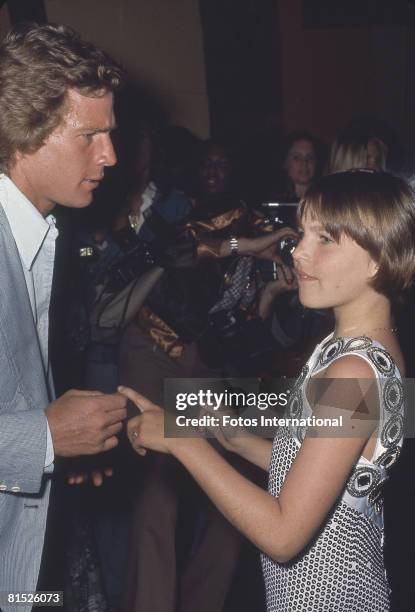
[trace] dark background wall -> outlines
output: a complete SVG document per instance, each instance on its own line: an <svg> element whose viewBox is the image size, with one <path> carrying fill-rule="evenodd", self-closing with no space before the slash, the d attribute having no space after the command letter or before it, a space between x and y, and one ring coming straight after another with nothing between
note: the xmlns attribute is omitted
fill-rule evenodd
<svg viewBox="0 0 415 612"><path fill-rule="evenodd" d="M103 47L125 66L132 78L139 82L147 97L154 99L156 105L165 113L169 120L177 124L185 125L202 137L209 135L209 119L203 50L203 43L198 0L41 0L44 5L48 21L65 23L77 30L86 38ZM10 16L5 3L0 12L0 38L9 29ZM10 0L18 4L32 5L32 0Z"/></svg>
<svg viewBox="0 0 415 612"><path fill-rule="evenodd" d="M310 129L329 142L339 128L357 114L372 113L393 123L404 142L410 146L415 135L415 12L414 3L404 0L271 0L73 0L8 0L12 11L43 5L48 19L67 23L110 51L146 89L173 122L187 126L200 136L225 131L233 135L281 127L287 130L303 127ZM9 28L10 17L5 4L0 11L0 36Z"/></svg>
<svg viewBox="0 0 415 612"><path fill-rule="evenodd" d="M402 139L410 145L415 133L415 52L414 29L415 9L412 2L396 0L387 3L370 1L348 2L340 1L328 3L324 0L279 0L279 32L281 63L282 121L289 130L300 124L313 130L326 140L332 139L338 128L358 113L372 113L393 123ZM331 11L323 10L330 5Z"/></svg>
<svg viewBox="0 0 415 612"><path fill-rule="evenodd" d="M199 0L204 41L207 86L212 134L222 134L239 137L241 131L260 130L278 123L281 112L281 103L279 69L279 48L277 30L278 18L277 3L273 0L246 0L239 2L232 0Z"/></svg>

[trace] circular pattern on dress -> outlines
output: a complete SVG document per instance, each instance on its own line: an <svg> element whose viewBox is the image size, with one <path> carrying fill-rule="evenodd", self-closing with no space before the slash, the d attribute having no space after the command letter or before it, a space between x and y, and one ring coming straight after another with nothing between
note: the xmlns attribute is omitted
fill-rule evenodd
<svg viewBox="0 0 415 612"><path fill-rule="evenodd" d="M306 365L302 367L301 371L292 388L292 395L296 392L299 387L301 387L309 372L309 367L306 363Z"/></svg>
<svg viewBox="0 0 415 612"><path fill-rule="evenodd" d="M354 497L365 497L373 490L380 481L380 474L379 470L370 466L361 466L355 470L347 485L347 492Z"/></svg>
<svg viewBox="0 0 415 612"><path fill-rule="evenodd" d="M307 427L303 425L304 426L298 426L296 431L297 433L297 437L300 444L302 444L305 438Z"/></svg>
<svg viewBox="0 0 415 612"><path fill-rule="evenodd" d="M301 416L302 412L303 404L302 399L301 390L298 390L291 398L289 402L289 417L292 418L298 418Z"/></svg>
<svg viewBox="0 0 415 612"><path fill-rule="evenodd" d="M368 496L368 501L374 508L376 513L379 514L383 507L383 483L379 483Z"/></svg>
<svg viewBox="0 0 415 612"><path fill-rule="evenodd" d="M383 349L375 347L373 347L367 350L367 354L372 362L381 373L388 376L393 374L395 369L394 363L391 357L387 351Z"/></svg>
<svg viewBox="0 0 415 612"><path fill-rule="evenodd" d="M372 340L366 336L357 337L353 338L346 343L344 347L344 352L349 351L365 350L372 345Z"/></svg>
<svg viewBox="0 0 415 612"><path fill-rule="evenodd" d="M383 391L383 397L385 404L386 409L391 412L395 412L399 411L402 406L404 399L404 392L402 382L398 378L394 377L386 381Z"/></svg>
<svg viewBox="0 0 415 612"><path fill-rule="evenodd" d="M331 341L324 347L320 356L320 364L324 366L331 360L338 356L342 352L344 345L344 341L342 338L338 338L332 341Z"/></svg>
<svg viewBox="0 0 415 612"><path fill-rule="evenodd" d="M313 540L299 556L287 563L276 563L266 555L262 555L268 612L291 612L300 610L306 612L352 612L384 612L389 609L389 589L386 578L382 550L382 520L379 515L375 521L375 511L380 511L382 502L382 485L386 477L386 471L382 465L389 466L399 452L398 447L382 448L376 447L375 465L359 462L354 466L349 486L358 496L353 497L345 491L333 508L330 518L326 520ZM299 450L307 428L283 426L276 431L269 471L269 493L278 498L291 467ZM373 365L382 389L379 405L379 416L382 426L399 414L403 415L405 400L397 413L386 409L383 390L388 380L394 378L394 373L386 375L381 372L377 365ZM309 360L310 370L319 362L322 350L327 350L333 342L329 341L326 346L318 347ZM296 391L302 392L303 413L312 412L304 392L307 377ZM361 351L361 356L369 360L366 349ZM397 398L392 394L392 403ZM401 438L396 445L403 443Z"/></svg>
<svg viewBox="0 0 415 612"><path fill-rule="evenodd" d="M400 442L403 435L404 425L402 416L399 414L391 417L386 423L381 433L381 441L382 445L386 448L394 447Z"/></svg>
<svg viewBox="0 0 415 612"><path fill-rule="evenodd" d="M389 469L397 460L400 454L401 449L400 445L389 449L388 449L383 453L375 460L375 464L385 468L385 469Z"/></svg>

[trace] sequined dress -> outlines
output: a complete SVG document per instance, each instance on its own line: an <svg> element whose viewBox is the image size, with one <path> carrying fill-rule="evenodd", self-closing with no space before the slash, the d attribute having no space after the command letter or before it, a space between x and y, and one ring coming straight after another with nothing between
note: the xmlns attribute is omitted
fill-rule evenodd
<svg viewBox="0 0 415 612"><path fill-rule="evenodd" d="M288 408L288 417L306 418L312 414L305 392L308 380L337 359L346 355L359 355L369 363L375 372L380 396L379 432L372 462L361 456L355 466L342 495L318 533L303 553L289 563L279 564L263 554L262 563L265 582L268 612L387 612L389 608L389 589L383 561L383 533L382 486L387 478L387 469L397 460L403 440L404 395L400 373L389 353L377 342L365 337L353 338L335 338L331 335L317 346L294 386ZM305 436L305 428L279 428L274 440L269 475L268 491L277 497Z"/></svg>

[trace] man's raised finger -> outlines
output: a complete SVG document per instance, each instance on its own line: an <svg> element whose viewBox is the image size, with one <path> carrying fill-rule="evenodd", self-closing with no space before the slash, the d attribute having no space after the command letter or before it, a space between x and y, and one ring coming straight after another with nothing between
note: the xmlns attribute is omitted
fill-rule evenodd
<svg viewBox="0 0 415 612"><path fill-rule="evenodd" d="M126 404L126 399L124 395L120 393L115 393L113 394L105 394L99 398L103 405L103 409L108 412L110 412L121 408L125 408Z"/></svg>
<svg viewBox="0 0 415 612"><path fill-rule="evenodd" d="M127 412L126 408L122 408L124 409L120 409L114 410L110 412L106 412L104 418L104 426L107 427L116 424L120 423L125 420L127 416Z"/></svg>

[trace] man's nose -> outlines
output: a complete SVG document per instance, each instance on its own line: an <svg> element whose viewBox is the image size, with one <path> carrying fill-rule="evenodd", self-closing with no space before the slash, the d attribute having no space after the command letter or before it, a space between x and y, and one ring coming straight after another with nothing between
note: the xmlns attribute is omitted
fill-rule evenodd
<svg viewBox="0 0 415 612"><path fill-rule="evenodd" d="M115 165L117 161L117 157L115 152L111 138L109 134L103 134L103 139L101 155L101 161L102 165L107 166L111 166Z"/></svg>

